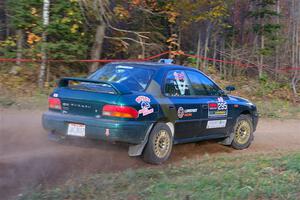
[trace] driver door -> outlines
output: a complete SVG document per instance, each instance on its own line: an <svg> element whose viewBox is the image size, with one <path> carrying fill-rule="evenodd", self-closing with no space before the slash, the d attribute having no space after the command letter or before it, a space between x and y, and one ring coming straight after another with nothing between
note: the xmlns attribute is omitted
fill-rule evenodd
<svg viewBox="0 0 300 200"><path fill-rule="evenodd" d="M201 119L202 121L200 129L197 136L199 137L206 136L210 137L217 136L221 136L226 135L227 126L228 122L228 107L229 109L228 101L228 97L221 94L221 90L213 81L203 74L199 72L191 70L187 70L186 73L191 83L191 86L195 94L201 103Z"/></svg>
<svg viewBox="0 0 300 200"><path fill-rule="evenodd" d="M202 115L201 110L202 100L197 97L193 95L193 92L191 88L191 84L184 70L170 70L167 74L165 80L164 93L167 98L172 102L169 109L177 110L176 111L177 114L175 122L175 139L180 140L190 139L196 137L199 133L201 127Z"/></svg>

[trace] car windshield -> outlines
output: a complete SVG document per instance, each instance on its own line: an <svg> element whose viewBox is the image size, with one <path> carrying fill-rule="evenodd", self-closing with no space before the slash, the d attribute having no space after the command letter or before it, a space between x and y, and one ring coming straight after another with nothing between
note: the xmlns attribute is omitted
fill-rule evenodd
<svg viewBox="0 0 300 200"><path fill-rule="evenodd" d="M153 70L149 69L132 66L126 65L107 65L97 71L87 78L94 80L112 82L124 84L126 86L131 90L136 91L144 91L148 85L150 81L153 74Z"/></svg>

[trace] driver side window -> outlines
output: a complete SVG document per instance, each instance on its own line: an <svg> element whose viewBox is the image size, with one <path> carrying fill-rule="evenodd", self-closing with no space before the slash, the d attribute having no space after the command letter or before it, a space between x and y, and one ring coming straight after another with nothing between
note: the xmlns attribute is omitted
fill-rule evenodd
<svg viewBox="0 0 300 200"><path fill-rule="evenodd" d="M220 94L220 89L217 85L204 75L198 72L193 71L189 70L186 70L186 73L188 77L191 82L191 87L192 87L195 94L195 95L200 96L219 96Z"/></svg>

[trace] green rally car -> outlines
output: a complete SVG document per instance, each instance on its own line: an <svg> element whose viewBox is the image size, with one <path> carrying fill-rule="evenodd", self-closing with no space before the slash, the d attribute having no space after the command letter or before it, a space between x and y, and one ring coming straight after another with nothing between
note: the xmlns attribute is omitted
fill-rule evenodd
<svg viewBox="0 0 300 200"><path fill-rule="evenodd" d="M167 160L170 156L173 144L185 143L213 139L221 139L224 145L230 145L236 149L245 149L251 144L258 121L258 115L256 106L248 100L228 94L203 73L195 69L177 65L161 63L125 62L117 62L106 65L85 79L79 78L62 78L59 82L58 86L49 97L49 110L43 114L42 121L43 127L52 134L85 138L89 138L128 143L130 156L141 156L148 163L159 164ZM226 88L231 92L235 88L231 86Z"/></svg>

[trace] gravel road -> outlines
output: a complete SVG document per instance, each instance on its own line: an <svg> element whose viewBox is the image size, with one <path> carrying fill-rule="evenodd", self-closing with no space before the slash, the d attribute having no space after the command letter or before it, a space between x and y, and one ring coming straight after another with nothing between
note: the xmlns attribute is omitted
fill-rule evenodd
<svg viewBox="0 0 300 200"><path fill-rule="evenodd" d="M46 131L41 128L41 111L0 109L0 199L15 199L17 194L21 194L23 189L31 186L55 184L61 183L71 177L100 172L106 172L123 170L128 168L153 167L150 165L146 164L138 158L131 158L127 156L127 145L101 143L98 141L76 140L69 140L62 144L54 142L48 140ZM282 120L261 119L257 130L255 134L255 139L250 148L242 151L237 151L213 142L202 142L190 144L175 145L170 159L167 163L175 163L185 158L189 158L198 159L205 154L216 155L221 153L230 154L244 153L263 152L278 150L300 150L300 120Z"/></svg>

